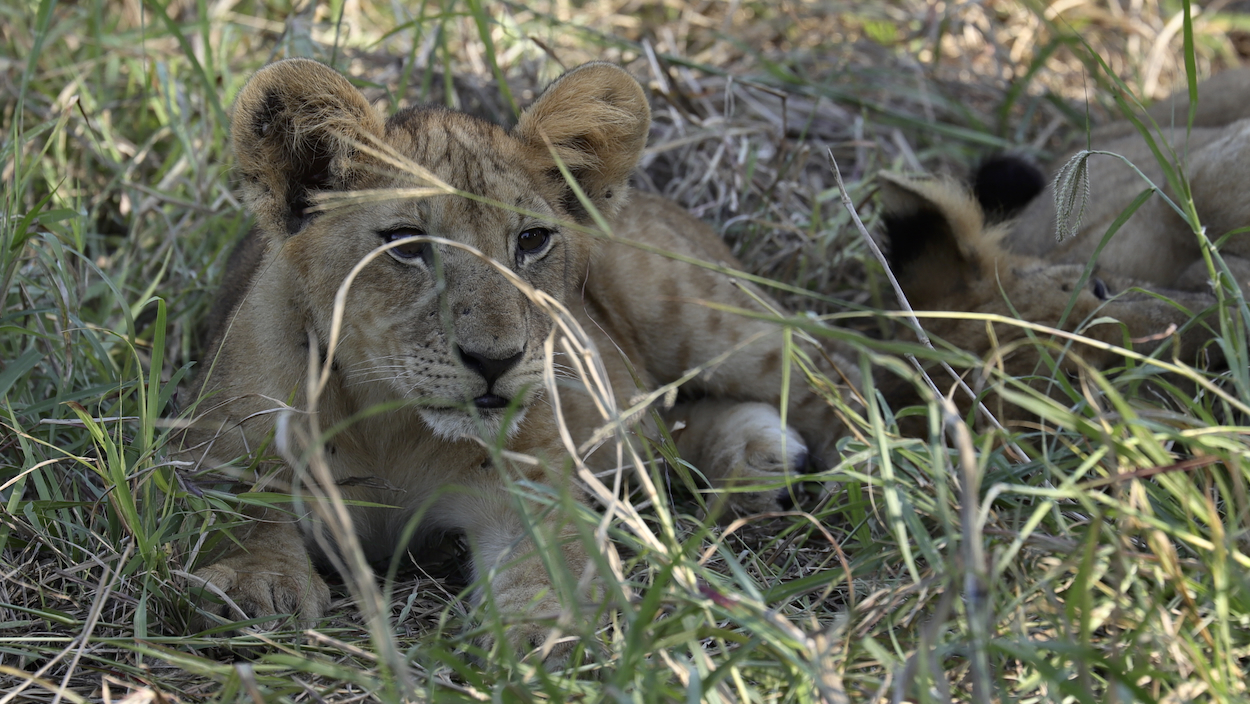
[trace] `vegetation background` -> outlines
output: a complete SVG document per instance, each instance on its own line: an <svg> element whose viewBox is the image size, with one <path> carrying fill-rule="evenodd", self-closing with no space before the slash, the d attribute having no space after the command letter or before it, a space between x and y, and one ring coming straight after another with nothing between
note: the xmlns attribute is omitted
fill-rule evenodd
<svg viewBox="0 0 1250 704"><path fill-rule="evenodd" d="M290 4L280 0L0 0L0 682L0 701L551 701L820 702L875 701L1250 702L1250 436L1244 304L1226 300L1219 314L1230 371L1183 370L1191 384L1142 386L1148 365L1113 378L1090 369L1061 401L1040 395L969 354L930 351L889 341L890 322L871 313L894 305L880 269L840 201L829 157L835 158L860 215L874 227L873 174L881 168L963 172L981 156L1010 148L1053 160L1090 124L1115 119L1117 94L1153 101L1250 55L1250 8L1240 0L1198 6L1173 0L927 1L806 0L705 2L424 0ZM614 627L587 634L579 668L549 673L524 654L475 651L474 638L500 619L460 598L465 585L412 570L378 581L387 619L367 623L350 588L337 589L333 613L316 632L264 631L183 637L190 610L183 576L202 547L230 525L239 500L161 453L201 344L199 329L232 244L250 225L232 191L227 116L232 97L256 67L283 56L313 56L346 72L384 111L433 100L505 122L560 70L594 58L622 63L651 90L656 121L637 186L666 194L720 227L752 272L792 285L786 302L864 332L864 366L916 382L896 351L942 359L1049 421L1001 429L968 419L915 439L897 433L898 413L942 418L936 403L906 412L873 394L844 446L846 463L807 478L804 514L710 526L681 492L631 496L638 526L612 529L625 557Z"/></svg>

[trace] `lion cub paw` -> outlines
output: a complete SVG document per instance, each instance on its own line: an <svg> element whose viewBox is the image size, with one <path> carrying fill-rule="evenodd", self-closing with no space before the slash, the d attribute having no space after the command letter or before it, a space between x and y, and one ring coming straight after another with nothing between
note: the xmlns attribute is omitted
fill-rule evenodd
<svg viewBox="0 0 1250 704"><path fill-rule="evenodd" d="M559 614L559 605L540 605L535 606L536 612L523 615L527 622L511 624L505 627L504 638L508 647L519 656L526 657L532 661L540 659L547 670L561 669L568 664L579 641L575 636L552 629ZM486 636L478 643L483 649L489 651L494 644L494 636Z"/></svg>
<svg viewBox="0 0 1250 704"><path fill-rule="evenodd" d="M691 410L686 415L687 426L678 437L678 450L705 474L717 489L729 489L723 493L723 502L737 513L744 515L782 510L790 505L790 492L783 484L787 474L803 470L808 462L808 446L793 427L783 428L778 410L769 404L752 402L730 404L714 402ZM760 490L748 489L759 486Z"/></svg>
<svg viewBox="0 0 1250 704"><path fill-rule="evenodd" d="M607 621L601 605L604 598L602 588L592 583L575 597L563 598L557 594L539 559L526 559L495 576L490 585L490 599L504 624L502 645L530 662L540 662L549 670L560 669L568 664L587 629L597 617L600 625ZM578 564L586 560L574 544L565 545L566 559L569 564ZM495 646L495 635L488 635L478 640L478 645L488 652Z"/></svg>
<svg viewBox="0 0 1250 704"><path fill-rule="evenodd" d="M325 581L314 570L306 557L302 560L288 556L278 556L253 553L227 558L196 571L195 575L224 592L244 613L239 613L228 604L207 595L211 590L205 586L206 597L200 600L200 608L227 621L233 621L290 613L300 627L310 627L329 609L330 593ZM196 625L202 628L212 627L215 623L206 618ZM269 628L277 628L283 621L270 622Z"/></svg>

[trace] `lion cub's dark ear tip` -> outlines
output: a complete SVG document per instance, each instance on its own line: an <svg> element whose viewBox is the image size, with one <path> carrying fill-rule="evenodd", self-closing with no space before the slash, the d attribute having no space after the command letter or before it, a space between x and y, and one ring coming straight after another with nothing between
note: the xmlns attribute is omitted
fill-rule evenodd
<svg viewBox="0 0 1250 704"><path fill-rule="evenodd" d="M943 213L934 207L919 207L904 213L885 213L882 218L882 242L888 262L897 275L906 267L922 257L935 241L941 242L943 233L949 233L950 227Z"/></svg>
<svg viewBox="0 0 1250 704"><path fill-rule="evenodd" d="M981 162L973 176L973 192L986 214L992 221L1011 218L1024 208L1046 188L1046 178L1042 171L1030 158L1017 154L1004 153L992 156Z"/></svg>

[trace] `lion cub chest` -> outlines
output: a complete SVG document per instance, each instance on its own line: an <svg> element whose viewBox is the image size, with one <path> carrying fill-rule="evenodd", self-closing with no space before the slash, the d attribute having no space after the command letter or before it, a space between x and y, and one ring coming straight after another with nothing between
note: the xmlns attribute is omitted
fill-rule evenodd
<svg viewBox="0 0 1250 704"><path fill-rule="evenodd" d="M451 441L423 431L423 421L414 409L400 409L360 420L333 436L325 446L324 458L345 501L369 561L387 561L401 548L420 548L423 544L449 530L464 530L463 521L468 506L499 502L498 511L485 514L511 515L510 497L499 491L507 473L514 479L529 478L524 467L517 467L492 454L484 444L468 439ZM523 417L516 440L504 442L504 449L522 456L537 454L549 456L558 450L559 442L550 420L533 411ZM397 543L414 518L418 524L412 546L401 546Z"/></svg>

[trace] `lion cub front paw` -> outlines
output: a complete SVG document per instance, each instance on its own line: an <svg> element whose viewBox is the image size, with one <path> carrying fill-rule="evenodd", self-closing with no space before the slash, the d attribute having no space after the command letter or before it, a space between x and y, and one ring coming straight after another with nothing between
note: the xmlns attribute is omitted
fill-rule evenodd
<svg viewBox="0 0 1250 704"><path fill-rule="evenodd" d="M606 622L607 616L603 606L604 594L596 579L578 589L578 596L558 596L540 560L526 558L491 579L489 600L503 623L503 645L530 662L541 662L546 669L560 669L567 665L585 634ZM565 545L565 559L570 566L586 563L586 557L575 543ZM494 634L479 638L478 645L488 652L497 644Z"/></svg>
<svg viewBox="0 0 1250 704"><path fill-rule="evenodd" d="M313 569L306 556L302 559L290 556L253 553L227 558L196 571L195 575L223 592L243 613L238 612L227 603L208 595L212 590L205 586L206 596L200 600L200 608L227 621L235 621L290 613L300 627L310 627L328 610L330 599L330 592L325 582ZM202 628L216 625L206 618L196 625ZM283 621L276 621L269 627L276 627Z"/></svg>
<svg viewBox="0 0 1250 704"><path fill-rule="evenodd" d="M803 471L808 461L808 446L793 427L783 428L778 410L769 404L750 402L731 404L704 404L687 415L688 426L678 438L678 448L684 457L693 461L718 490L725 490L719 500L741 515L779 511L790 504L789 491L784 484L787 473Z"/></svg>
<svg viewBox="0 0 1250 704"><path fill-rule="evenodd" d="M778 425L770 429L754 428L743 437L740 443L730 442L726 448L725 467L731 467L729 475L721 477L716 483L717 487L732 490L725 493L725 501L738 514L747 515L785 510L794 505L786 479L787 473L802 472L808 461L808 450L801 437L792 428L782 432ZM755 488L774 486L781 484L778 488Z"/></svg>
<svg viewBox="0 0 1250 704"><path fill-rule="evenodd" d="M559 602L553 599L545 600L530 606L523 612L506 612L502 614L506 620L513 621L504 626L505 647L511 648L513 653L532 662L540 661L547 670L561 669L568 664L579 641L577 636L560 630L556 626L562 610ZM492 634L478 638L477 645L489 653L495 646L496 637Z"/></svg>

